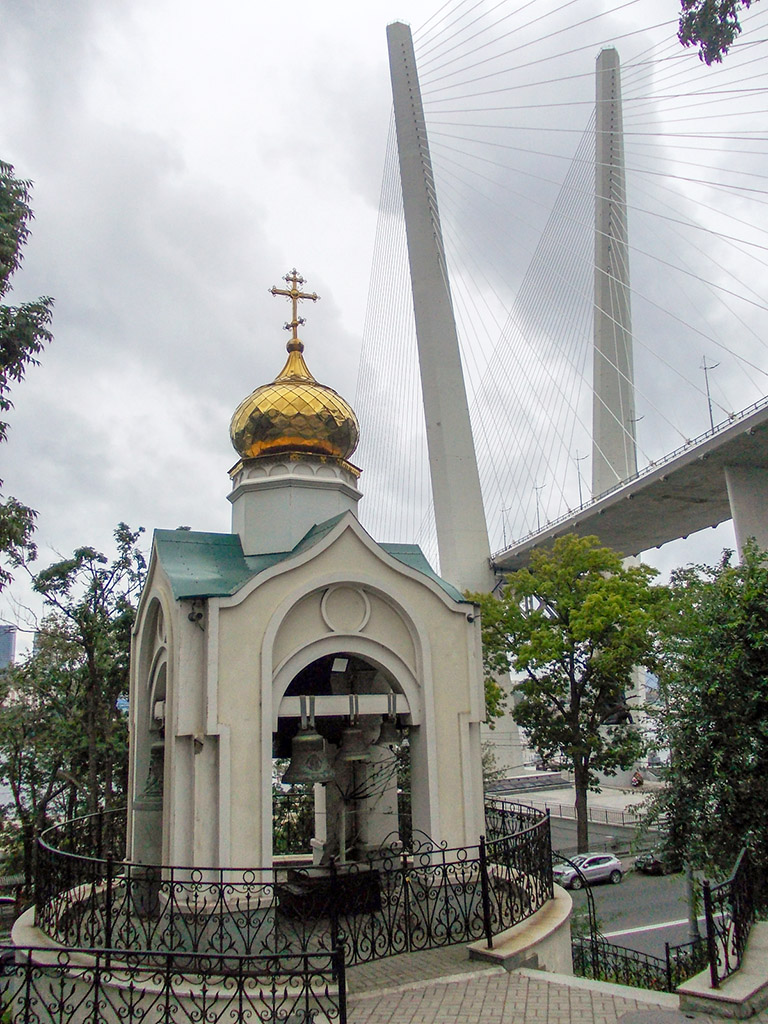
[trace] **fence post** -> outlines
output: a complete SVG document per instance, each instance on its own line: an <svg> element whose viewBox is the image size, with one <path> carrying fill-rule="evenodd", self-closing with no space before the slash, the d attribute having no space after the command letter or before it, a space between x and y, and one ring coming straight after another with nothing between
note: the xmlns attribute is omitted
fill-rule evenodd
<svg viewBox="0 0 768 1024"><path fill-rule="evenodd" d="M673 991L672 978L672 969L670 953L670 946L669 942L665 942L665 959L666 967L667 989L668 993Z"/></svg>
<svg viewBox="0 0 768 1024"><path fill-rule="evenodd" d="M101 974L102 966L99 952L97 950L93 967L93 1024L100 1024L101 1020L101 1008L100 1004L101 994ZM67 963L69 967L70 961L68 956Z"/></svg>
<svg viewBox="0 0 768 1024"><path fill-rule="evenodd" d="M332 949L340 948L339 919L339 896L338 881L335 858L331 858L329 866L330 876L330 908L331 930L331 941Z"/></svg>
<svg viewBox="0 0 768 1024"><path fill-rule="evenodd" d="M346 985L346 975L344 951L343 947L339 947L333 951L335 971L337 979L339 1006L339 1024L347 1024Z"/></svg>
<svg viewBox="0 0 768 1024"><path fill-rule="evenodd" d="M705 915L705 920L707 936L707 946L709 962L711 983L713 988L719 988L719 977L717 967L717 950L715 926L712 904L710 882L705 879L702 883L702 892Z"/></svg>
<svg viewBox="0 0 768 1024"><path fill-rule="evenodd" d="M114 866L111 851L107 854L106 863L105 921L104 925L105 933L104 940L106 949L105 966L109 969L111 956L110 951L112 947L112 912L113 884Z"/></svg>
<svg viewBox="0 0 768 1024"><path fill-rule="evenodd" d="M169 952L165 952L165 968L163 976L164 994L164 1020L169 1021L173 1019L171 1013L172 966L172 960L173 954Z"/></svg>
<svg viewBox="0 0 768 1024"><path fill-rule="evenodd" d="M407 854L404 849L401 857L404 912L405 931L406 947L404 952L411 952L411 922L410 899L410 888L408 874Z"/></svg>
<svg viewBox="0 0 768 1024"><path fill-rule="evenodd" d="M481 880L481 889L484 929L488 949L493 949L493 938L490 905L488 870L487 855L485 841L485 837L481 834L479 842L479 864Z"/></svg>

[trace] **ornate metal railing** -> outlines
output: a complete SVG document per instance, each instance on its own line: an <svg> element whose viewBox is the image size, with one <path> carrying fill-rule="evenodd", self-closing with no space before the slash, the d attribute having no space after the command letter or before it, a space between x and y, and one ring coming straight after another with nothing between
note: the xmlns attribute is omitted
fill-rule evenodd
<svg viewBox="0 0 768 1024"><path fill-rule="evenodd" d="M672 946L666 944L666 959L668 982L668 989L671 993L682 983L706 968L708 961L708 953L706 941L702 938L697 938L688 942Z"/></svg>
<svg viewBox="0 0 768 1024"><path fill-rule="evenodd" d="M666 963L660 958L615 945L599 937L579 937L572 941L573 964L574 972L577 976L618 983L651 990L664 991L668 990Z"/></svg>
<svg viewBox="0 0 768 1024"><path fill-rule="evenodd" d="M181 1020L223 1024L234 1021L273 1024L289 1021L304 1024L319 1020L347 1024L343 952L219 958L207 955L66 949L17 948L15 962L4 962L0 980L0 1018L20 1024L114 1024L178 1024Z"/></svg>
<svg viewBox="0 0 768 1024"><path fill-rule="evenodd" d="M613 944L596 934L591 937L580 937L572 939L573 971L578 976L652 990L673 992L683 982L704 968L707 962L707 949L703 939L674 946L666 945L664 959Z"/></svg>
<svg viewBox="0 0 768 1024"><path fill-rule="evenodd" d="M705 880L702 887L711 982L713 988L719 988L720 982L740 968L751 928L756 916L754 882L748 850L743 849L738 857L731 877L715 887Z"/></svg>
<svg viewBox="0 0 768 1024"><path fill-rule="evenodd" d="M39 842L36 893L36 923L47 935L67 946L251 957L302 952L329 952L343 943L349 966L404 952L429 949L484 938L490 946L494 935L534 914L553 894L548 816L529 807L492 800L488 824L489 840L474 847L450 849L417 835L407 851L399 841L370 852L363 861L326 868L233 869L142 865L119 859L118 823L107 829L88 818L49 829ZM98 848L93 837L99 828L105 856L87 855ZM103 846L108 833L111 845Z"/></svg>

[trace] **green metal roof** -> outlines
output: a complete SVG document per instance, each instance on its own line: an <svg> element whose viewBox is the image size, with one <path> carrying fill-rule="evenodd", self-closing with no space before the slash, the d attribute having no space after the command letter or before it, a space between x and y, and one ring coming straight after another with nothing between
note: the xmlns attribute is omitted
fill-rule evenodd
<svg viewBox="0 0 768 1024"><path fill-rule="evenodd" d="M314 526L291 551L245 556L238 535L198 532L186 530L155 530L154 544L158 559L169 579L174 597L179 600L233 595L251 579L267 569L314 546L333 529L344 513ZM420 572L435 582L453 599L461 602L465 600L458 590L435 574L418 545L396 544L380 544L383 550L402 563Z"/></svg>
<svg viewBox="0 0 768 1024"><path fill-rule="evenodd" d="M218 534L181 530L155 530L154 535L154 545L158 558L169 578L175 599L198 597L222 596L234 593L248 581L253 574L244 557L239 536L232 534Z"/></svg>
<svg viewBox="0 0 768 1024"><path fill-rule="evenodd" d="M468 601L456 587L436 574L429 563L420 547L414 544L381 543L379 546L394 558L427 576L435 582L450 596L458 602L466 603Z"/></svg>

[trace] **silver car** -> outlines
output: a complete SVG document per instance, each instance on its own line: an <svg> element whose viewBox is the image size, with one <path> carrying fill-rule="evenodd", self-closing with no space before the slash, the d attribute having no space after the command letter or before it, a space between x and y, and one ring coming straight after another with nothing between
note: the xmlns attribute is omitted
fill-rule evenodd
<svg viewBox="0 0 768 1024"><path fill-rule="evenodd" d="M607 881L616 884L621 882L623 875L623 868L619 859L612 855L603 853L587 853L577 855L572 858L573 864L577 865L581 873L590 885L596 882ZM571 864L559 863L553 869L553 876L555 883L574 890L582 888L584 883L582 878Z"/></svg>

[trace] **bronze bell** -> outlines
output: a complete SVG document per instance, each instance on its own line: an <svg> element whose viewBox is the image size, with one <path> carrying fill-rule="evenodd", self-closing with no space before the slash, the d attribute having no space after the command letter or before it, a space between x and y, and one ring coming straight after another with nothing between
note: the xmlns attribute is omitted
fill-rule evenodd
<svg viewBox="0 0 768 1024"><path fill-rule="evenodd" d="M293 739L291 748L292 754L291 762L281 781L288 785L300 783L326 783L333 780L335 774L327 756L325 739L314 729L314 697L300 696L301 720L299 731Z"/></svg>
<svg viewBox="0 0 768 1024"><path fill-rule="evenodd" d="M282 783L289 785L300 783L326 783L334 779L334 771L327 757L325 740L315 730L312 726L302 727L292 741L292 755L290 765L282 777Z"/></svg>
<svg viewBox="0 0 768 1024"><path fill-rule="evenodd" d="M341 762L366 762L372 760L369 747L364 738L363 730L356 723L352 723L343 730L341 745L336 759Z"/></svg>
<svg viewBox="0 0 768 1024"><path fill-rule="evenodd" d="M396 695L390 692L387 696L388 698L388 712L382 723L378 737L375 742L375 745L391 748L398 745L402 739L402 734L397 725L396 713L397 709L396 700Z"/></svg>
<svg viewBox="0 0 768 1024"><path fill-rule="evenodd" d="M379 735L375 745L391 748L400 744L402 737L402 733L398 730L396 722L387 717L382 723Z"/></svg>

